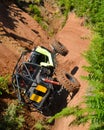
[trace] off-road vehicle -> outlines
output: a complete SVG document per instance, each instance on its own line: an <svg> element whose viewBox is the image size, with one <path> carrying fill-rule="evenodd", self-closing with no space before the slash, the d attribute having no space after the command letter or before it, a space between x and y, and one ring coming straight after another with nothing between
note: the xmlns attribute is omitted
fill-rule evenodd
<svg viewBox="0 0 104 130"><path fill-rule="evenodd" d="M59 94L63 88L65 88L67 84L67 87L69 92L73 92L74 90L79 88L80 85L76 78L72 75L67 73L64 73L61 71L62 76L63 77L58 79L58 74L55 78L55 76L52 76L56 74L55 70L57 66L56 67L56 63L55 56L56 58L57 54L61 54L62 56L66 56L68 52L68 51L64 45L63 46L60 42L56 42L52 44L51 43L52 49L52 51L48 50L47 48L40 46L35 47L31 52L29 57L28 59L24 58L26 57L26 53L23 52L20 57L14 69L12 77L12 82L13 86L15 89L19 100L24 103L34 107L38 110L42 112L46 109L51 105L52 100L54 100L54 94Z"/></svg>

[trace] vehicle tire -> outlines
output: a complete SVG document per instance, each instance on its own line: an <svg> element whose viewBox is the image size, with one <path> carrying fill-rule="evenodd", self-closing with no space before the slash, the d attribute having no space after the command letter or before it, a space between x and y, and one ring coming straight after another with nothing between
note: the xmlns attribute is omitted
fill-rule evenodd
<svg viewBox="0 0 104 130"><path fill-rule="evenodd" d="M69 74L65 72L61 72L59 76L58 75L58 79L60 83L64 88L70 92L75 92L73 91L79 90L80 84L76 78L71 74Z"/></svg>
<svg viewBox="0 0 104 130"><path fill-rule="evenodd" d="M66 47L61 43L57 41L55 41L51 44L55 51L63 56L66 56L68 53L68 51Z"/></svg>

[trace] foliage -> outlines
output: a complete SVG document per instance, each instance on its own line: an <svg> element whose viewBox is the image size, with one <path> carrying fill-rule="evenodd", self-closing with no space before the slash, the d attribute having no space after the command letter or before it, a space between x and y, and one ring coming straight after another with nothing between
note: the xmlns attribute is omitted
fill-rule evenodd
<svg viewBox="0 0 104 130"><path fill-rule="evenodd" d="M39 122L38 120L34 127L36 130L48 130L49 129L47 124L45 120L40 120Z"/></svg>
<svg viewBox="0 0 104 130"><path fill-rule="evenodd" d="M73 125L78 125L82 123L85 123L88 119L86 116L85 112L86 114L87 110L86 109L82 109L78 106L74 106L76 107L69 107L71 108L67 107L65 108L60 112L54 115L53 117L49 118L47 122L49 123L49 124L53 122L53 120L58 118L65 117L72 115L76 118L74 119L73 120L69 125L75 124Z"/></svg>
<svg viewBox="0 0 104 130"><path fill-rule="evenodd" d="M90 66L86 67L87 70L90 74L89 78L92 79L92 78L96 79L100 81L104 81L103 77L104 69L104 65L103 67L104 61L104 50L103 52L104 46L104 38L99 35L96 35L92 41L92 43L90 45L89 49L84 55L88 62L89 62Z"/></svg>
<svg viewBox="0 0 104 130"><path fill-rule="evenodd" d="M96 35L92 41L92 42L89 49L84 55L85 57L88 61L89 62L89 66L86 66L85 68L89 73L89 77L88 75L87 79L89 83L90 87L89 86L88 96L86 96L86 101L85 99L87 106L88 110L90 113L91 126L91 130L96 130L100 128L104 127L104 103L103 105L104 99L104 50L103 52L104 48L104 38L99 35Z"/></svg>
<svg viewBox="0 0 104 130"><path fill-rule="evenodd" d="M104 1L102 0L82 0L84 1L80 0L54 0L55 4L56 2L58 7L59 5L59 8L62 13L66 18L67 20L68 14L69 12L73 10L74 10L74 11L77 15L81 17L84 16L86 20L86 22L91 23L89 24L93 25L94 30L98 32L102 35L104 36L104 14L103 16L104 12ZM26 4L30 9L31 14L32 14L36 21L37 20L42 26L42 20L44 24L45 20L41 15L41 12L39 11L41 6L44 6L44 1L40 0L23 0L25 1L20 0L16 0L19 5L24 6Z"/></svg>
<svg viewBox="0 0 104 130"><path fill-rule="evenodd" d="M34 19L39 23L40 23L41 26L43 23L42 21L43 19L41 15L41 13L38 6L34 4L30 4L29 6L30 12Z"/></svg>
<svg viewBox="0 0 104 130"><path fill-rule="evenodd" d="M67 17L69 12L71 8L71 1L73 0L68 1L70 0L59 0L57 1L59 6L62 13Z"/></svg>
<svg viewBox="0 0 104 130"><path fill-rule="evenodd" d="M45 130L44 126L43 125L39 120L35 125L35 129L38 130Z"/></svg>
<svg viewBox="0 0 104 130"><path fill-rule="evenodd" d="M104 12L104 1L102 0L82 0L84 1L80 0L69 0L70 10L72 9L70 8L74 9L75 13L79 16L84 16L86 18L86 22L87 22L93 25L94 30L98 32L103 36L104 36L104 21L103 23L104 19L104 14L103 16ZM61 0L63 1L65 0Z"/></svg>
<svg viewBox="0 0 104 130"><path fill-rule="evenodd" d="M2 75L0 78L0 96L2 93L2 91L6 91L8 94L9 92L8 84L9 80L9 76L6 75L6 76L3 77Z"/></svg>
<svg viewBox="0 0 104 130"><path fill-rule="evenodd" d="M20 111L21 109L19 105L19 107L16 105L12 103L11 103L6 110L5 114L1 120L0 123L1 121L0 126L0 130L15 130L13 129L17 130L21 130L20 129L23 125L24 119L22 115L20 115Z"/></svg>
<svg viewBox="0 0 104 130"><path fill-rule="evenodd" d="M52 19L54 21L55 18L58 18L60 20L61 18L62 22L62 25L59 25L62 27L65 22L63 21L66 21L68 15L69 9L69 7L68 0L63 0L65 1L61 2L57 0L51 1L52 0L47 1L41 0L16 0L16 4L22 9L31 15L41 26L44 30L48 32L50 36L54 34L58 29L54 28L52 24L51 23ZM55 6L56 9L52 11L51 12L49 8L51 5L51 8L54 8ZM49 7L47 5L49 4ZM52 25L51 27L49 26ZM64 16L64 20L63 18Z"/></svg>
<svg viewBox="0 0 104 130"><path fill-rule="evenodd" d="M73 114L73 111L70 107L70 109L66 107L67 108L65 108L60 112L56 114L50 118L49 118L47 122L50 123L52 123L54 119L66 116L69 116L72 112Z"/></svg>
<svg viewBox="0 0 104 130"><path fill-rule="evenodd" d="M104 12L104 1L102 1L98 11L94 16L96 24L95 28L93 29L98 32L99 32L102 37L104 37L104 14L103 16Z"/></svg>
<svg viewBox="0 0 104 130"><path fill-rule="evenodd" d="M34 3L40 5L41 1L42 0L32 0L33 2Z"/></svg>
<svg viewBox="0 0 104 130"><path fill-rule="evenodd" d="M40 16L40 12L38 7L35 5L34 4L30 4L29 6L30 10L30 12L36 14L38 16Z"/></svg>

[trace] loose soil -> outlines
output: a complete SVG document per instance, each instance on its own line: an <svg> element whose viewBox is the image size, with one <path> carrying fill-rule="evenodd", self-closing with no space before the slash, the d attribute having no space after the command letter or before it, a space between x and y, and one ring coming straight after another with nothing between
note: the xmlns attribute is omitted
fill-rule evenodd
<svg viewBox="0 0 104 130"><path fill-rule="evenodd" d="M26 50L27 49L31 49L38 45L41 45L46 47L50 49L49 43L50 44L51 43L53 38L49 38L48 34L41 28L37 22L26 13L20 9L15 5L10 3L6 4L0 2L0 76L8 74L12 75L13 69L22 51ZM86 61L85 60L82 55L83 52L87 49L90 42L90 36L91 34L89 30L83 26L84 20L83 18L78 18L74 13L70 13L67 21L63 29L59 31L55 37L58 40L66 46L69 51L68 55L64 57L63 57L59 55L58 54L57 59L59 63L59 69L60 71L62 67L63 68L68 72L72 74L77 78L80 83L80 90L74 96L72 100L71 101L70 96L65 96L65 94L61 95L67 100L66 106L74 106L78 104L82 101L83 101L83 97L85 94L87 86L87 82L81 79L81 75L87 75L87 73L83 70L82 66L87 65ZM86 130L88 129L88 125L84 126L81 125L76 127L68 127L68 125L71 121L73 117L67 117L55 120L55 124L49 129L54 130L78 130L78 129L82 130ZM30 112L29 110L25 109L25 117L26 121L24 127L25 130L33 130L34 123L38 120L45 119L44 115L43 115L38 112ZM5 97L0 98L0 102L6 103L6 104L10 103L12 99L8 96L8 97L3 96ZM65 103L65 101L61 97L58 101ZM2 108L6 108L6 106Z"/></svg>

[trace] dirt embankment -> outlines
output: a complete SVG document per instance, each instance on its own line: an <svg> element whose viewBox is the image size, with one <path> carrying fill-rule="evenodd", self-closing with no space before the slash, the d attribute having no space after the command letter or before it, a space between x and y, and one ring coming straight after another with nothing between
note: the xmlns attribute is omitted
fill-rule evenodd
<svg viewBox="0 0 104 130"><path fill-rule="evenodd" d="M37 45L42 45L47 46L49 42L48 43L49 38L46 32L42 30L42 29L37 22L33 20L33 18L26 13L24 12L15 5L10 3L9 5L3 4L5 3L0 2L0 67L0 75L8 73L11 73L17 60L19 54L25 49L31 49Z"/></svg>
<svg viewBox="0 0 104 130"><path fill-rule="evenodd" d="M36 46L41 45L45 46L49 48L49 44L51 40L48 36L46 32L42 30L42 29L37 22L32 19L28 14L24 12L15 5L10 3L9 5L1 3L0 1L0 75L11 74L19 56L21 52L25 49L31 49ZM77 18L74 13L70 13L69 17L65 26L56 36L56 40L57 39L65 45L69 51L69 53L66 57L58 56L58 60L60 65L60 70L63 66L67 72L69 72L73 73L76 78L77 78L81 85L79 92L75 95L73 99L70 101L70 97L67 98L68 102L68 106L72 105L72 106L77 104L82 101L84 95L86 90L87 84L85 81L81 80L80 76L82 75L86 75L86 73L82 68L82 66L87 64L85 60L82 56L81 53L87 49L90 41L90 31L84 27L82 26L83 20L84 19ZM82 125L77 127L68 127L69 122L70 123L71 119L69 116L68 118L64 118L56 120L55 124L52 128L52 130L79 130L77 129L87 130L88 126L83 127ZM42 117L39 113L35 112L34 112L25 117L28 122L26 128L24 129L32 129L35 121L42 118ZM31 122L29 126L29 122ZM26 118L29 117L29 119Z"/></svg>

